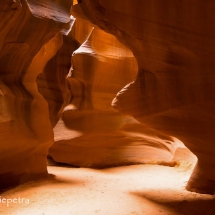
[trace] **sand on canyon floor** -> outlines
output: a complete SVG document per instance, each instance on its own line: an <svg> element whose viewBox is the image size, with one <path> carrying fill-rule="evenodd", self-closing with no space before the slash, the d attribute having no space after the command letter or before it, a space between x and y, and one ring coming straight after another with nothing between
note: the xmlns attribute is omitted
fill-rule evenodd
<svg viewBox="0 0 215 215"><path fill-rule="evenodd" d="M0 194L1 195L0 214L5 215L177 215L181 214L192 215L211 215L215 214L215 196L211 195L199 194L186 191L185 187L194 166L188 162L181 162L180 165L173 167L157 165L137 165L118 167L99 170L83 168L74 168L50 166L48 168L50 174L49 178L34 182L30 182ZM7 200L11 199L16 202L8 203L4 203L3 197Z"/></svg>

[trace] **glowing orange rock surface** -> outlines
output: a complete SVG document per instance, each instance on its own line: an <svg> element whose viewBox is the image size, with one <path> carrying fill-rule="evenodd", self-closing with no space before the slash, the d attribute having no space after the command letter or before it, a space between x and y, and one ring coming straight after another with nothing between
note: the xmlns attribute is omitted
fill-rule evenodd
<svg viewBox="0 0 215 215"><path fill-rule="evenodd" d="M58 1L39 1L31 0L27 1L21 0L7 0L0 2L0 20L1 18L0 28L0 124L0 188L11 186L33 179L47 175L46 158L49 147L53 144L54 138L52 127L49 117L48 105L43 96L39 93L36 81L37 77L43 70L46 64L57 52L62 44L62 36L59 32L64 29L67 30L70 28L70 20L69 9L71 5L71 1L63 1L63 4Z"/></svg>
<svg viewBox="0 0 215 215"><path fill-rule="evenodd" d="M81 4L75 5L72 9L72 15L88 20L102 29L114 35L133 52L138 64L138 76L134 81L122 89L117 95L112 104L112 106L122 112L132 115L142 123L166 134L179 138L198 158L198 162L187 186L188 190L206 193L214 193L215 185L215 175L214 171L215 163L214 154L215 156L214 136L215 122L214 124L215 114L214 104L215 98L215 74L213 71L215 66L214 55L214 38L215 34L214 21L214 15L215 3L211 1L204 2L199 0L194 1L173 1L169 0L164 2L155 0L138 1L90 0L84 0Z"/></svg>
<svg viewBox="0 0 215 215"><path fill-rule="evenodd" d="M77 18L74 28L74 38L80 42L80 47L74 51L72 58L72 66L68 78L73 96L71 103L65 107L61 119L54 129L55 137L55 143L50 147L49 154L55 161L83 167L91 167L102 168L112 166L150 162L151 163L164 163L168 164L172 159L176 146L174 139L154 131L142 125L131 117L122 115L114 110L111 106L111 102L117 92L128 83L135 78L137 71L137 65L132 53L113 36L78 19ZM84 41L83 32L86 36Z"/></svg>

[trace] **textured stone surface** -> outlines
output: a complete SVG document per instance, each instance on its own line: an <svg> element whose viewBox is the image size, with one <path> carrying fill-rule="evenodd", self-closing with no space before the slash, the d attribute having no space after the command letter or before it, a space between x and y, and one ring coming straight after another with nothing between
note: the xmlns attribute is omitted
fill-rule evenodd
<svg viewBox="0 0 215 215"><path fill-rule="evenodd" d="M60 32L63 29L70 29L70 19L69 10L71 2L68 0L62 2L45 0L44 1L24 0L6 0L0 2L0 17L1 21L0 26L0 145L0 188L2 188L24 182L30 179L35 179L39 177L47 175L46 162L46 158L48 149L53 142L53 132L49 117L48 105L43 96L39 93L36 81L37 77L44 69L48 61L57 53L63 42Z"/></svg>
<svg viewBox="0 0 215 215"><path fill-rule="evenodd" d="M78 19L75 22L74 38L81 43L80 47L73 53L72 60L72 67L68 78L73 96L71 104L66 107L63 112L62 117L54 129L55 137L55 142L50 148L49 153L54 160L58 162L70 164L78 166L102 168L110 166L143 163L161 163L170 164L177 144L174 139L154 131L140 124L131 117L125 116L115 111L111 106L111 102L120 89L135 78L137 71L137 65L132 53L113 36ZM85 32L87 40L82 39Z"/></svg>
<svg viewBox="0 0 215 215"><path fill-rule="evenodd" d="M184 1L159 1L155 0L137 1L130 0L126 1L84 0L81 4L75 5L72 10L73 15L88 20L108 32L114 35L132 51L138 63L138 75L136 79L121 90L113 101L113 106L120 111L132 115L142 123L147 125L168 135L175 136L184 142L184 143L198 158L198 163L188 184L186 189L204 193L213 193L215 185L215 176L213 172L215 164L214 156L215 152L213 137L215 127L214 118L215 79L213 70L215 66L214 57L214 15L215 3L212 1L205 2L198 0L190 2Z"/></svg>
<svg viewBox="0 0 215 215"><path fill-rule="evenodd" d="M214 42L215 32L213 14L215 5L213 1L203 2L199 0L192 2L173 0L162 1L152 0L141 1L87 0L62 1L54 0L6 0L0 2L0 168L0 189L9 186L47 175L46 158L48 152L56 161L79 166L103 168L109 166L142 163L162 163L170 165L177 146L184 147L180 140L198 157L198 161L187 186L188 190L204 193L214 193L215 187L214 160L215 150L213 140L215 125L215 107ZM78 19L70 18L69 10L73 3L72 14ZM176 151L182 157L181 148Z"/></svg>
<svg viewBox="0 0 215 215"><path fill-rule="evenodd" d="M63 35L62 38L63 44L57 52L55 56L49 60L43 70L43 72L38 75L37 80L38 89L39 91L48 103L49 111L49 117L51 121L53 128L60 118L64 107L69 104L73 97L73 94L70 88L67 77L71 66L71 56L74 50L79 46L76 40L70 35Z"/></svg>

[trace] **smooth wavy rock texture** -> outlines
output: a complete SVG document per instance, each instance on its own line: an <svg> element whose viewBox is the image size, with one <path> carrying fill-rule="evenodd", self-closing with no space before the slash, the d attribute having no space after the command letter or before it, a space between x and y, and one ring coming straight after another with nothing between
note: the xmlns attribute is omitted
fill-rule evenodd
<svg viewBox="0 0 215 215"><path fill-rule="evenodd" d="M136 61L132 53L113 36L81 20L76 19L75 33L77 40L81 42L81 32L86 32L87 39L82 43L78 49L73 52L72 59L72 67L68 78L73 94L72 102L64 110L61 119L54 129L55 137L55 143L50 147L49 154L55 161L81 167L86 167L103 168L113 166L144 163L162 163L168 165L174 165L171 163L177 144L176 140L166 135L163 135L144 126L131 117L123 115L115 111L111 106L111 102L118 91L129 82L134 79L137 73L137 66Z"/></svg>
<svg viewBox="0 0 215 215"><path fill-rule="evenodd" d="M214 122L215 112L214 105L215 93L215 74L213 71L215 66L214 55L214 38L215 34L214 25L214 16L215 2L211 1L204 2L200 0L192 1L167 0L166 2L154 0L138 1L90 0L85 0L71 8L73 15L89 21L95 25L117 37L117 39L129 48L132 52L137 61L138 67L138 74L136 79L119 91L112 103L113 107L122 112L133 116L140 122L165 134L177 137L198 157L198 162L187 186L188 190L206 193L214 193L215 189L215 176L214 172L215 162L214 132L215 126Z"/></svg>
<svg viewBox="0 0 215 215"><path fill-rule="evenodd" d="M43 71L48 61L55 56L63 43L62 35L60 33L64 28L67 32L70 28L70 18L69 9L72 3L68 0L62 2L45 0L44 1L24 0L6 0L0 2L0 17L1 21L0 26L0 86L0 141L1 145L0 150L0 188L4 188L47 175L47 169L46 158L49 147L53 144L54 138L52 127L49 117L48 105L45 99L39 92L36 80L38 75Z"/></svg>

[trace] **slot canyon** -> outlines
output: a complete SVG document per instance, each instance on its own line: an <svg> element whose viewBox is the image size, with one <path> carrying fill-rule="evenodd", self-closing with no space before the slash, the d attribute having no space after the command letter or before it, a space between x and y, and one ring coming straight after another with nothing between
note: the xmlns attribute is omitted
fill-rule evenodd
<svg viewBox="0 0 215 215"><path fill-rule="evenodd" d="M215 0L194 0L190 1L180 0L78 0L0 0L0 194L0 215L56 215L61 214L72 215L215 215L215 146L213 142L215 131L215 65Z"/></svg>

